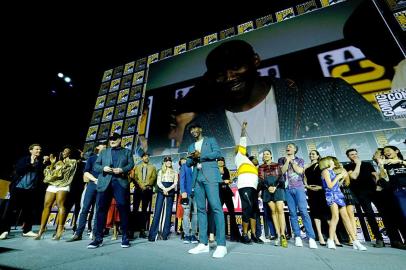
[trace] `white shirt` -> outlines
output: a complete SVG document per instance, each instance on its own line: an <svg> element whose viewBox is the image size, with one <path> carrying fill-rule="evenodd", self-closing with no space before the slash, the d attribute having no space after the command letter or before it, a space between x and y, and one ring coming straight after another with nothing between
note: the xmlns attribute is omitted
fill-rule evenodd
<svg viewBox="0 0 406 270"><path fill-rule="evenodd" d="M238 189L244 188L247 187L253 187L251 188L257 189L258 183L258 172L256 171L256 174L248 172L246 173L239 174L237 179L237 185ZM253 170L256 170L255 165L253 164L245 154L245 153L238 151L235 157L235 164L237 168L237 170L244 164L248 165L248 166L253 168ZM241 137L240 140L239 146L246 148L246 141L247 141L246 137Z"/></svg>
<svg viewBox="0 0 406 270"><path fill-rule="evenodd" d="M263 101L254 107L247 111L235 113L226 110L226 115L228 120L229 126L231 129L235 144L238 144L240 136L242 123L246 120L248 122L247 131L247 142L249 145L256 144L263 144L278 141L280 140L279 124L278 120L277 107L273 88L272 86L269 92Z"/></svg>
<svg viewBox="0 0 406 270"><path fill-rule="evenodd" d="M201 154L201 150L204 138L202 138L202 139L196 142L195 143L195 150L199 151ZM202 168L201 163L198 163L197 166L198 169L201 169Z"/></svg>
<svg viewBox="0 0 406 270"><path fill-rule="evenodd" d="M195 143L195 150L199 151L201 154L201 150L204 138L202 138L202 139L196 142Z"/></svg>

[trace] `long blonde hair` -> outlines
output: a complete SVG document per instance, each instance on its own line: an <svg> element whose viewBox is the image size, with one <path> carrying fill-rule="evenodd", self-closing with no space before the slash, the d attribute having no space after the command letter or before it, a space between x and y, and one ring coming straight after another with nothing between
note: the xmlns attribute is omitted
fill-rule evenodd
<svg viewBox="0 0 406 270"><path fill-rule="evenodd" d="M344 168L343 167L342 165L336 157L332 157L332 161L333 160L335 166L333 170L335 174L336 173L337 174L342 172Z"/></svg>
<svg viewBox="0 0 406 270"><path fill-rule="evenodd" d="M328 156L321 158L318 163L319 163L319 166L321 171L325 169L330 167L330 162L335 160L332 158L334 157Z"/></svg>
<svg viewBox="0 0 406 270"><path fill-rule="evenodd" d="M161 170L164 174L168 168L174 171L172 162L171 161L171 166L169 167L166 166L166 162L165 160L162 164Z"/></svg>

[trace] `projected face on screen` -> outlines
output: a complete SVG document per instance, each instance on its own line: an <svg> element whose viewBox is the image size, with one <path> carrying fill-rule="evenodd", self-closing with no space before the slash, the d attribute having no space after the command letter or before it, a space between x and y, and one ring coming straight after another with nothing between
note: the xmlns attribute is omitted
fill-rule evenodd
<svg viewBox="0 0 406 270"><path fill-rule="evenodd" d="M330 10L325 14L320 11L316 14L306 14L290 20L283 24L269 26L266 40L263 32L252 31L242 36L212 45L201 53L195 50L191 61L196 66L196 54L205 63L200 73L193 76L185 75L183 83L180 79L182 73L189 73L189 69L182 70L176 62L176 57L150 67L149 83L154 86L154 78L164 81L165 74L177 72L177 78L171 83L147 90L147 96L153 99L149 121L148 151L154 155L161 155L186 151L193 139L187 131L191 123L197 123L203 127L206 136L214 136L221 147L232 147L239 142L242 122L248 121L247 140L249 145L259 145L283 141L296 140L380 130L397 129L405 126L402 122L384 118L375 99L375 93L391 89L387 82L393 76L391 64L386 67L374 63L356 47L342 37L342 29L355 7L344 6L340 13ZM316 42L314 38L321 22L339 32ZM299 31L309 31L310 27L315 32L300 36L292 45L291 33ZM330 20L332 11L336 16L342 16L341 22ZM188 52L180 55L183 66ZM354 139L351 144L363 143L363 139ZM334 152L332 144L328 144L328 153ZM399 62L402 57L395 57ZM400 56L399 51L393 54ZM378 78L377 71L381 72Z"/></svg>

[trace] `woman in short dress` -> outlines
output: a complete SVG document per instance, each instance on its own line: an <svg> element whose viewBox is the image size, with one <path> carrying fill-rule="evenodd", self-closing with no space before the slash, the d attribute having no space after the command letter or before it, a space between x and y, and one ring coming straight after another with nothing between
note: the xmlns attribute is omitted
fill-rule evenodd
<svg viewBox="0 0 406 270"><path fill-rule="evenodd" d="M50 154L50 159L51 165L47 166L44 171L44 183L48 183L48 187L46 191L44 203L44 208L42 213L40 230L35 240L41 239L44 232L45 232L46 226L50 213L52 207L55 201L58 207L57 224L57 231L52 240L59 240L63 234L66 217L69 209L65 209L65 204L66 198L70 189L70 185L73 179L77 166L77 161L74 159L70 159L71 153L71 149L66 146L60 156L60 160L58 162L56 156Z"/></svg>
<svg viewBox="0 0 406 270"><path fill-rule="evenodd" d="M361 244L356 238L355 232L353 231L353 227L348 216L345 206L344 196L339 187L339 181L345 178L347 173L343 171L337 175L334 171L335 165L334 161L332 157L325 157L320 160L319 163L322 179L323 187L325 191L327 204L330 208L331 212L331 220L329 226L329 237L327 241L327 245L329 249L336 249L334 241L335 234L338 221L340 215L343 221L345 227L349 235L353 242L353 248L360 250L366 250L366 247Z"/></svg>
<svg viewBox="0 0 406 270"><path fill-rule="evenodd" d="M338 160L337 158L333 157L332 156L335 166L334 170L335 174L339 174L343 172L344 172L345 177L339 182L341 192L343 193L346 206L345 207L353 229L353 230L356 235L357 231L356 222L354 214L354 206L359 203L358 202L355 196L352 192L350 188L350 178L348 174L342 165ZM349 238L349 242L350 246L352 244L352 240L350 239Z"/></svg>
<svg viewBox="0 0 406 270"><path fill-rule="evenodd" d="M281 176L282 175L280 167L277 163L272 162L272 155L271 151L267 149L263 151L263 157L264 163L259 167L258 176L262 181L263 201L268 204L271 210L272 219L274 224L277 236L275 243L275 245L280 245L285 248L289 246L285 235L285 231L286 227L284 210L285 192L285 185Z"/></svg>

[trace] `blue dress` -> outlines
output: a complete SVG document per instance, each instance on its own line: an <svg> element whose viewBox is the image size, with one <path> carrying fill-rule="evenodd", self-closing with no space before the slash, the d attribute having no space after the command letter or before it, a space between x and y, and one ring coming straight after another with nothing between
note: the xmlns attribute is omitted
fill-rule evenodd
<svg viewBox="0 0 406 270"><path fill-rule="evenodd" d="M343 194L340 189L338 181L337 181L331 189L328 186L324 178L322 176L322 182L324 190L325 190L327 205L330 206L334 203L335 203L340 207L346 206L345 199ZM336 178L336 174L331 170L329 168L328 172L329 171L331 181L332 181Z"/></svg>

